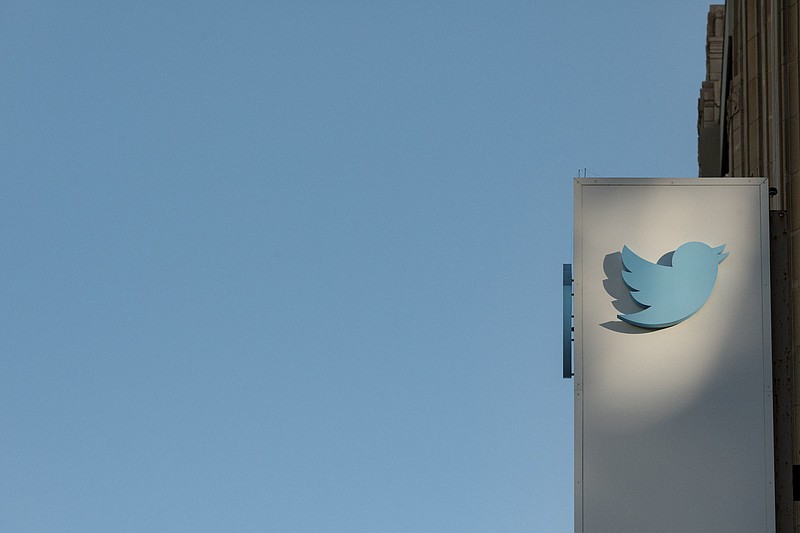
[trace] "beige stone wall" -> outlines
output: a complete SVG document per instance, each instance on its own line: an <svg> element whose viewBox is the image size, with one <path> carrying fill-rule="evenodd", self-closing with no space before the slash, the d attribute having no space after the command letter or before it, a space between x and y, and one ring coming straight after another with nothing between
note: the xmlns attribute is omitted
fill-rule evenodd
<svg viewBox="0 0 800 533"><path fill-rule="evenodd" d="M716 5L709 10L707 22L706 64L706 78L702 83L698 105L698 163L700 176L721 176L721 124L720 117L721 109L723 52L724 34L724 6Z"/></svg>

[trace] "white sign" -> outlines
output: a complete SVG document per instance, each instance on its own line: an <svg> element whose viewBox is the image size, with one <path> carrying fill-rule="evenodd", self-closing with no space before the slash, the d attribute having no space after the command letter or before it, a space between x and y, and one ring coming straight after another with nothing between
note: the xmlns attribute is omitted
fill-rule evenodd
<svg viewBox="0 0 800 533"><path fill-rule="evenodd" d="M574 238L576 533L773 532L775 528L773 462L767 181L760 178L644 179L582 179L575 179L575 234Z"/></svg>

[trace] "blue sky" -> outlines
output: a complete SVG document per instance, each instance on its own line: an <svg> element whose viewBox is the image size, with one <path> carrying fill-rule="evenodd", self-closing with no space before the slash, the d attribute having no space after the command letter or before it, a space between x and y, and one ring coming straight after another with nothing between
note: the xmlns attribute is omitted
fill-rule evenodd
<svg viewBox="0 0 800 533"><path fill-rule="evenodd" d="M560 378L561 263L571 261L572 177L582 168L591 176L695 176L697 99L703 74L707 2L471 2L296 1L257 2L6 2L0 9L0 235L2 239L0 318L0 530L20 532L148 531L391 532L571 532L573 478L572 382Z"/></svg>

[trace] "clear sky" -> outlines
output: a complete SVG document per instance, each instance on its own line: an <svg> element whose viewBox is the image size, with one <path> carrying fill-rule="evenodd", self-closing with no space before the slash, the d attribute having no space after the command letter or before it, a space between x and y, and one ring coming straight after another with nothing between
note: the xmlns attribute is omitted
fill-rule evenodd
<svg viewBox="0 0 800 533"><path fill-rule="evenodd" d="M571 262L572 176L586 167L589 176L696 176L697 97L703 76L707 2L370 1L78 2L11 0L0 5L0 319L0 532L571 532L573 520L572 382L561 378L561 263Z"/></svg>

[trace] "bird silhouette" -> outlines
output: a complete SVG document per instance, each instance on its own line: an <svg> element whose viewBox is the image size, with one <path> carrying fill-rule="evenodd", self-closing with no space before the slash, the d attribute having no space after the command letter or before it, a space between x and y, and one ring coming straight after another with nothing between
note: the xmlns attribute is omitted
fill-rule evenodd
<svg viewBox="0 0 800 533"><path fill-rule="evenodd" d="M695 314L706 302L710 296L715 284L719 265L730 253L723 251L726 245L713 248L702 242L689 242L682 245L673 253L671 265L654 264L638 256L625 245L622 250L622 260L624 268L622 275L624 282L631 290L631 297L647 309L633 313L616 315L624 322L648 329L661 329L680 323Z"/></svg>

